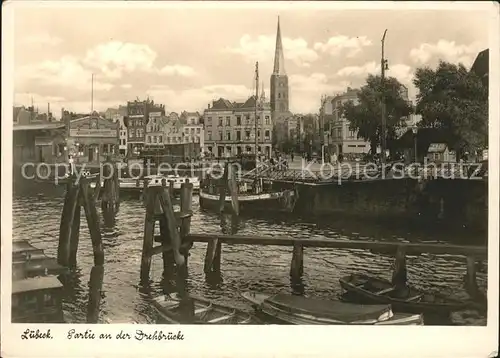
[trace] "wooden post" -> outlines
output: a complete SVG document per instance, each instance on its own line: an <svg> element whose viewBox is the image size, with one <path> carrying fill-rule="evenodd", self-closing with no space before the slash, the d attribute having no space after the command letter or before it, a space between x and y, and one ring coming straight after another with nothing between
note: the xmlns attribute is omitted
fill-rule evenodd
<svg viewBox="0 0 500 358"><path fill-rule="evenodd" d="M466 286L466 290L468 293L472 298L476 298L478 295L479 290L478 287L476 279L476 262L475 257L471 256L467 256L466 260L467 266L466 280L465 284Z"/></svg>
<svg viewBox="0 0 500 358"><path fill-rule="evenodd" d="M303 248L302 244L294 243L293 248L292 258L290 272L290 276L294 279L300 279L303 273Z"/></svg>
<svg viewBox="0 0 500 358"><path fill-rule="evenodd" d="M69 249L70 253L69 258L69 262L70 266L76 266L77 260L77 254L79 242L79 236L81 216L81 207L78 202L75 212L73 223L71 230L70 248Z"/></svg>
<svg viewBox="0 0 500 358"><path fill-rule="evenodd" d="M143 192L142 190L143 196L142 194L143 199L143 203L146 208L147 206L148 201L147 197L148 193L149 180L148 178L144 178L143 183Z"/></svg>
<svg viewBox="0 0 500 358"><path fill-rule="evenodd" d="M163 212L163 214L166 220L167 224L175 261L178 266L184 265L185 261L183 255L180 254L181 244L181 238L179 232L177 228L177 223L174 212L170 196L165 191L161 191L160 196L160 202Z"/></svg>
<svg viewBox="0 0 500 358"><path fill-rule="evenodd" d="M120 180L119 180L121 175L120 171L121 169L119 163L115 163L114 168L114 177L113 175L114 183L115 202L116 204L115 210L116 212L119 208L120 202Z"/></svg>
<svg viewBox="0 0 500 358"><path fill-rule="evenodd" d="M151 249L153 248L154 232L154 227L155 223L154 218L154 211L155 195L151 191L155 188L149 188L143 192L146 199L146 211L144 229L143 245L142 254L140 274L140 280L143 285L146 285L149 281L149 276L151 264Z"/></svg>
<svg viewBox="0 0 500 358"><path fill-rule="evenodd" d="M102 282L103 284L104 267L101 265L92 267L90 275L89 290L89 297L87 309L87 323L98 323L99 315L99 310L101 298Z"/></svg>
<svg viewBox="0 0 500 358"><path fill-rule="evenodd" d="M221 252L221 244L217 238L208 242L204 265L204 272L207 274L213 272L220 272Z"/></svg>
<svg viewBox="0 0 500 358"><path fill-rule="evenodd" d="M219 181L219 195L220 193L219 200L219 208L220 214L224 212L226 193L228 177L228 169L229 163L226 163L223 175L222 182Z"/></svg>
<svg viewBox="0 0 500 358"><path fill-rule="evenodd" d="M68 266L70 257L70 248L71 232L75 215L76 208L78 204L78 197L80 190L80 184L74 185L73 181L70 179L67 185L67 192L66 194L61 217L58 251L58 256L57 260L60 265L64 266Z"/></svg>
<svg viewBox="0 0 500 358"><path fill-rule="evenodd" d="M173 180L169 180L169 192L168 190L171 199L173 200L173 199L175 195L174 189L175 190L174 186L174 182Z"/></svg>
<svg viewBox="0 0 500 358"><path fill-rule="evenodd" d="M397 287L406 286L407 282L406 256L405 249L404 245L400 245L397 250L395 257L394 269L392 279L392 284Z"/></svg>
<svg viewBox="0 0 500 358"><path fill-rule="evenodd" d="M97 202L101 193L101 178L99 174L97 177L97 179L96 186L94 190L93 196L94 200L95 201Z"/></svg>
<svg viewBox="0 0 500 358"><path fill-rule="evenodd" d="M238 185L236 177L236 172L234 167L231 163L227 166L228 170L228 178L227 185L230 195L231 195L232 209L233 214L237 216L239 215L238 189Z"/></svg>
<svg viewBox="0 0 500 358"><path fill-rule="evenodd" d="M86 218L92 242L94 258L94 265L104 265L104 254L102 244L102 240L100 228L100 222L92 195L90 195L89 190L89 183L87 179L82 179L80 183L80 195L82 199Z"/></svg>
<svg viewBox="0 0 500 358"><path fill-rule="evenodd" d="M192 198L193 184L187 181L181 185L180 202L180 210L182 214L192 214ZM181 230L181 236L182 238L190 233L191 217L187 217L182 219Z"/></svg>
<svg viewBox="0 0 500 358"><path fill-rule="evenodd" d="M171 241L169 236L168 223L164 217L162 217L159 222L162 250L162 255L164 272L164 276L168 281L168 278L172 277L174 270L174 263L175 263L172 250L166 250L167 246L171 247ZM162 191L168 191L166 184L166 180L164 177L162 180Z"/></svg>

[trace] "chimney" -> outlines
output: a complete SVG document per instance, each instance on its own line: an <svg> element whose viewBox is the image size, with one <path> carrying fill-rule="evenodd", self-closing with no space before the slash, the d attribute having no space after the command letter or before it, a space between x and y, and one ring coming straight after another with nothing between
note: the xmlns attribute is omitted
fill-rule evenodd
<svg viewBox="0 0 500 358"><path fill-rule="evenodd" d="M210 109L211 105L209 103L208 105L208 109Z"/></svg>

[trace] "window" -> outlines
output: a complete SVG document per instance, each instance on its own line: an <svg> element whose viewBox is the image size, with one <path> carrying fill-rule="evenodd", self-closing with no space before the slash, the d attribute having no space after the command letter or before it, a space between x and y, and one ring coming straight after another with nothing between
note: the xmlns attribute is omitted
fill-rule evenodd
<svg viewBox="0 0 500 358"><path fill-rule="evenodd" d="M147 142L149 143L153 142L151 140L151 136L148 136L147 138Z"/></svg>
<svg viewBox="0 0 500 358"><path fill-rule="evenodd" d="M159 136L159 143L163 143L163 137L161 136Z"/></svg>
<svg viewBox="0 0 500 358"><path fill-rule="evenodd" d="M194 124L192 125L196 124L196 121L193 117L191 120L191 124Z"/></svg>
<svg viewBox="0 0 500 358"><path fill-rule="evenodd" d="M212 132L210 131L207 132L208 138L208 140L211 141L212 139Z"/></svg>
<svg viewBox="0 0 500 358"><path fill-rule="evenodd" d="M349 138L354 138L355 134L355 132L351 130L349 130Z"/></svg>
<svg viewBox="0 0 500 358"><path fill-rule="evenodd" d="M196 131L197 134L200 134L201 132L200 128L197 128Z"/></svg>
<svg viewBox="0 0 500 358"><path fill-rule="evenodd" d="M250 140L250 131L246 131L245 134L245 138L246 140Z"/></svg>
<svg viewBox="0 0 500 358"><path fill-rule="evenodd" d="M195 129L193 128L192 127L190 131L192 135L193 134L195 133Z"/></svg>
<svg viewBox="0 0 500 358"><path fill-rule="evenodd" d="M278 98L281 98L281 93L278 93Z"/></svg>
<svg viewBox="0 0 500 358"><path fill-rule="evenodd" d="M241 125L241 116L236 116L236 121L237 121L236 125L239 126Z"/></svg>
<svg viewBox="0 0 500 358"><path fill-rule="evenodd" d="M217 118L219 119L219 126L223 126L223 121L222 117Z"/></svg>
<svg viewBox="0 0 500 358"><path fill-rule="evenodd" d="M271 131L267 130L265 132L265 138L268 139L270 138L270 132Z"/></svg>
<svg viewBox="0 0 500 358"><path fill-rule="evenodd" d="M219 139L222 140L223 140L223 132L221 131L219 131Z"/></svg>
<svg viewBox="0 0 500 358"><path fill-rule="evenodd" d="M212 150L212 147L210 146L208 146L208 150L211 154Z"/></svg>
<svg viewBox="0 0 500 358"><path fill-rule="evenodd" d="M226 134L226 138L229 142L231 139L231 133L228 131Z"/></svg>
<svg viewBox="0 0 500 358"><path fill-rule="evenodd" d="M158 143L158 139L157 136L153 136L155 137L152 139L154 139L154 143Z"/></svg>
<svg viewBox="0 0 500 358"><path fill-rule="evenodd" d="M257 137L260 138L261 138L261 133L259 129L257 132Z"/></svg>
<svg viewBox="0 0 500 358"><path fill-rule="evenodd" d="M167 143L170 143L171 141L171 137L167 137Z"/></svg>
<svg viewBox="0 0 500 358"><path fill-rule="evenodd" d="M241 140L241 131L236 131L236 140L239 141Z"/></svg>
<svg viewBox="0 0 500 358"><path fill-rule="evenodd" d="M133 136L133 131L132 129L129 133L129 138L132 138Z"/></svg>
<svg viewBox="0 0 500 358"><path fill-rule="evenodd" d="M230 122L230 117L228 117L230 116L226 117L226 126L230 126L231 125Z"/></svg>
<svg viewBox="0 0 500 358"><path fill-rule="evenodd" d="M266 125L270 125L270 117L269 116L265 116L265 123Z"/></svg>

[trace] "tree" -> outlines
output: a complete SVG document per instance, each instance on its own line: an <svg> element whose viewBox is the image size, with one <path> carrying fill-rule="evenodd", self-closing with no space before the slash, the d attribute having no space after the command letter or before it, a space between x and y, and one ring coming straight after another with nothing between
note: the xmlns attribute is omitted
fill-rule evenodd
<svg viewBox="0 0 500 358"><path fill-rule="evenodd" d="M387 118L386 125L386 137L387 149L392 150L396 137L396 130L406 126L406 118L412 113L413 109L411 105L406 98L402 96L404 86L395 78L391 77L385 78L383 87L380 76L369 75L364 86L360 90L357 97L357 104L350 100L341 106L340 112L349 122L349 130L357 132L358 136L369 142L371 153L374 154L382 139L382 130L381 111L382 95L385 96Z"/></svg>
<svg viewBox="0 0 500 358"><path fill-rule="evenodd" d="M435 70L428 67L418 68L415 74L414 83L418 90L416 112L422 115L420 126L442 129L449 134L450 145L456 150L459 158L467 151L474 151L485 148L488 144L488 87L473 71L469 71L461 64L457 65L441 61Z"/></svg>

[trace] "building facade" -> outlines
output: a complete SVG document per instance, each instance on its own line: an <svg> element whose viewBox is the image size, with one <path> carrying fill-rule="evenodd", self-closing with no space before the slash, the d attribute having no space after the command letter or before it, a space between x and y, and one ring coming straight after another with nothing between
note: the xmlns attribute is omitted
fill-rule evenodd
<svg viewBox="0 0 500 358"><path fill-rule="evenodd" d="M65 121L67 133L67 146L69 153L74 157L75 163L80 164L86 163L91 164L96 164L105 161L107 157L116 155L119 151L119 122L115 122L110 119L106 119L100 116L97 112L93 112L91 115L73 120L66 118Z"/></svg>
<svg viewBox="0 0 500 358"><path fill-rule="evenodd" d="M346 92L332 97L328 97L324 104L325 106L323 111L325 115L332 115L330 133L331 153L344 154L362 154L367 153L370 149L369 142L358 136L357 131L354 131L349 128L349 122L340 112L341 105L349 101L357 103L359 90L348 87Z"/></svg>
<svg viewBox="0 0 500 358"><path fill-rule="evenodd" d="M127 129L128 140L127 141L127 157L137 157L142 149L144 149L146 128L149 120L149 113L160 113L161 115L165 115L165 106L160 104L156 104L148 99L143 101L136 100L127 102L127 115L124 122Z"/></svg>
<svg viewBox="0 0 500 358"><path fill-rule="evenodd" d="M205 136L204 145L206 153L219 157L228 157L246 153L259 153L267 156L271 156L273 123L272 121L270 104L266 103L261 100L256 100L256 96L252 96L244 103L231 102L222 98L212 103L204 112ZM257 105L257 112L255 109Z"/></svg>

